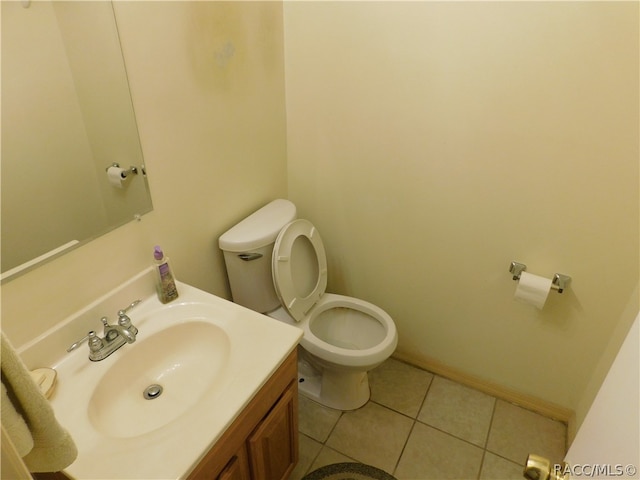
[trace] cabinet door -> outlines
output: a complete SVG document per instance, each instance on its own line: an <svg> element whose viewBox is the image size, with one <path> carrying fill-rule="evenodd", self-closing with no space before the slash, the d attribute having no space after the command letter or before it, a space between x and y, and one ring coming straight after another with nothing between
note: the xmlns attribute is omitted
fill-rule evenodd
<svg viewBox="0 0 640 480"><path fill-rule="evenodd" d="M251 480L248 460L248 456L246 451L246 447L243 445L236 455L234 455L217 478L217 480Z"/></svg>
<svg viewBox="0 0 640 480"><path fill-rule="evenodd" d="M298 459L297 394L296 390L297 384L293 383L284 393L268 414L250 436L248 440L250 462L253 480L286 480L294 469Z"/></svg>

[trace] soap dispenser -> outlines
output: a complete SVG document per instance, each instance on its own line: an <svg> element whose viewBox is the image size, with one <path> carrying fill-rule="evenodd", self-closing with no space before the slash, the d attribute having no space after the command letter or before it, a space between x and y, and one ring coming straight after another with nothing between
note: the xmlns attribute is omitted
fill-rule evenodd
<svg viewBox="0 0 640 480"><path fill-rule="evenodd" d="M157 291L159 300L163 303L167 303L179 297L172 270L169 264L169 259L164 254L160 246L154 246L154 258L156 263L157 281Z"/></svg>

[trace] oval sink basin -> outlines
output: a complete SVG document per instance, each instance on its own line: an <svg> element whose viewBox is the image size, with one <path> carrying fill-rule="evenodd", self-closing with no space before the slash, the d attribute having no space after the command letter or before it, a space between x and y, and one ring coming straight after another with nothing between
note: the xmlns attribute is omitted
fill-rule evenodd
<svg viewBox="0 0 640 480"><path fill-rule="evenodd" d="M88 406L89 419L94 428L108 436L118 438L134 437L149 433L174 421L197 404L210 392L220 390L229 379L228 369L224 368L230 353L230 340L226 332L215 324L193 320L170 326L144 339L144 331L140 332L135 343L122 347L123 353L101 378L91 396Z"/></svg>

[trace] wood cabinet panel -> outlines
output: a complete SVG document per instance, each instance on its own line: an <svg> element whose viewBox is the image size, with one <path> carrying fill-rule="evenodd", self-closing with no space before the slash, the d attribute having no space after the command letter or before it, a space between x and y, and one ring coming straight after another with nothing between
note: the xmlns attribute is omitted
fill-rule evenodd
<svg viewBox="0 0 640 480"><path fill-rule="evenodd" d="M217 480L251 480L249 463L246 446L244 443L237 453L227 464L227 465L220 474Z"/></svg>
<svg viewBox="0 0 640 480"><path fill-rule="evenodd" d="M253 480L286 480L294 469L298 459L297 410L297 395L291 386L282 396L276 405L248 439L249 455Z"/></svg>

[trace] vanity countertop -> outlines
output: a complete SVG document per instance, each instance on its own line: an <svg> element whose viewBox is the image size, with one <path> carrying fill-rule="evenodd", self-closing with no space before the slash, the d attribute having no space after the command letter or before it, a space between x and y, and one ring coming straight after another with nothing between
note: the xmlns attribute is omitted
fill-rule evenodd
<svg viewBox="0 0 640 480"><path fill-rule="evenodd" d="M167 305L161 304L153 293L128 312L139 332L135 343L123 347L104 360L95 363L87 360L88 348L85 344L50 366L58 371L58 384L50 399L59 422L70 432L77 445L79 453L76 461L65 470L66 474L76 479L107 478L177 479L186 477L221 436L296 346L301 336L300 330L185 284L178 283L180 297ZM115 404L140 377L151 373L136 364L139 357L131 354L135 349L147 350L159 331L166 337L166 331L184 322L201 325L204 317L213 316L218 327L229 333L229 340L214 359L196 367L206 379L213 369L224 373L215 373L215 388L197 385L210 380L195 380L179 392L182 398L168 400L179 389L175 386L165 400L160 397L151 401L143 398L142 392L125 399L126 409L119 410ZM152 410L161 407L161 402L175 401L163 415L160 423ZM178 312L181 319L167 328L167 317ZM157 354L160 361L170 362L161 349ZM198 398L194 401L190 388L198 389ZM174 368L179 369L181 360L176 360ZM147 426L140 426L146 420L150 422ZM203 330L202 336L208 335L208 330ZM232 369L225 375L228 365ZM105 398L95 398L103 393ZM148 413L152 418L144 419Z"/></svg>

